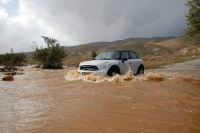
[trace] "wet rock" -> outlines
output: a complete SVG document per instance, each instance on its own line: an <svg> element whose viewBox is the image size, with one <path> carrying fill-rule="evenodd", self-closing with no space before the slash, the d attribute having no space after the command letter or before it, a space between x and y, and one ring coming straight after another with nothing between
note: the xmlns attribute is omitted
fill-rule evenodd
<svg viewBox="0 0 200 133"><path fill-rule="evenodd" d="M17 71L23 71L23 69L14 67L15 66L5 66L4 68L0 68L0 72L3 72L4 75L20 75L25 73L19 72Z"/></svg>
<svg viewBox="0 0 200 133"><path fill-rule="evenodd" d="M19 71L25 71L21 68L19 69L17 70Z"/></svg>
<svg viewBox="0 0 200 133"><path fill-rule="evenodd" d="M12 66L6 66L5 65L4 70L13 71L17 71L18 69L16 67Z"/></svg>
<svg viewBox="0 0 200 133"><path fill-rule="evenodd" d="M15 75L19 73L16 72L7 72L2 74L6 75Z"/></svg>
<svg viewBox="0 0 200 133"><path fill-rule="evenodd" d="M7 75L9 76L5 76L1 79L4 81L14 81L14 79L13 75Z"/></svg>

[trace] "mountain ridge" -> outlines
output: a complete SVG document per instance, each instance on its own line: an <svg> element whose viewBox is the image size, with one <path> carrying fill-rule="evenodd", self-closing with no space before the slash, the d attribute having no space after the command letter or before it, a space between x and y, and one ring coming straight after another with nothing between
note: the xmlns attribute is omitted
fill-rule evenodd
<svg viewBox="0 0 200 133"><path fill-rule="evenodd" d="M66 47L65 45L65 49L67 52L69 57L91 57L92 53L92 51L96 52L97 54L102 51L108 49L129 49L137 52L140 54L145 54L143 55L150 54L154 54L159 53L163 54L179 52L185 52L185 51L189 52L194 51L195 47L192 43L192 42L187 39L183 37L158 37L146 38L142 37L140 38L129 38L122 40L118 40L110 42L104 42L106 41L100 42L95 42L84 44L79 45L70 47Z"/></svg>

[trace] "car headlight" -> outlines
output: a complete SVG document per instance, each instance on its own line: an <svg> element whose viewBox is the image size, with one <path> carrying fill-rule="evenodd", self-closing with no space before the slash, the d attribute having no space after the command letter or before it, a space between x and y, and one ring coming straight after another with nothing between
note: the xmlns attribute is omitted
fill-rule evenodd
<svg viewBox="0 0 200 133"><path fill-rule="evenodd" d="M104 63L100 63L99 66L103 68L105 68L109 66L109 62L102 62Z"/></svg>

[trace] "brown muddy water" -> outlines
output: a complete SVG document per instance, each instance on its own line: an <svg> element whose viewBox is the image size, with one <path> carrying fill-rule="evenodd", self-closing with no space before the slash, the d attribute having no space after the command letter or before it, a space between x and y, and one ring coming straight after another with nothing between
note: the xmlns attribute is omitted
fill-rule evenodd
<svg viewBox="0 0 200 133"><path fill-rule="evenodd" d="M35 132L56 133L173 133L200 133L200 71L177 71L155 70L147 70L143 76L130 77L129 75L123 76L116 76L111 78L106 76L90 75L80 76L74 68L69 68L61 70L39 70L26 66L24 75L18 75L14 77L16 81L8 82L0 81L0 133L37 133Z"/></svg>

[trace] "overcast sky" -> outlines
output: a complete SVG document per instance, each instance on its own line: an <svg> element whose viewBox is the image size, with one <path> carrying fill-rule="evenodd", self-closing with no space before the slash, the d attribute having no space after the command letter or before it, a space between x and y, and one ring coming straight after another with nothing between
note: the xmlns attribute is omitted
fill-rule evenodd
<svg viewBox="0 0 200 133"><path fill-rule="evenodd" d="M184 30L187 28L185 15L189 9L185 6L186 0L0 0L0 54L10 52L12 47L14 52L21 52L30 51L30 46L32 46L34 41L39 46L45 46L44 42L41 36L47 36L59 40L61 46L69 46L101 41L112 41L134 37L179 37L184 35Z"/></svg>

